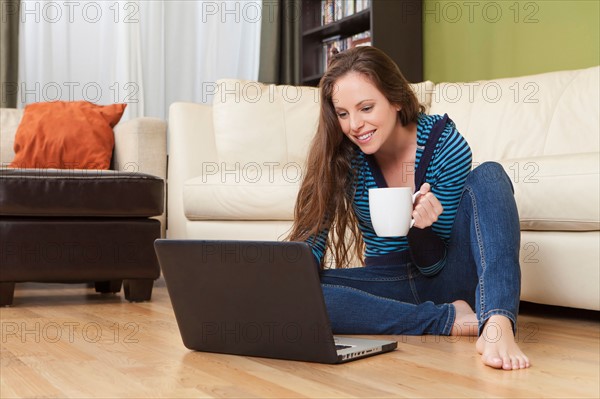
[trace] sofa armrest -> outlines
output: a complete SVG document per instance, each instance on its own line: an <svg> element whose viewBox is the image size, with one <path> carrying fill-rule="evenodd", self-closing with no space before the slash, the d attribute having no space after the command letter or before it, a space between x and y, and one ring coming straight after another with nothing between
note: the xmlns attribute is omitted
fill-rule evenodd
<svg viewBox="0 0 600 399"><path fill-rule="evenodd" d="M0 166L7 166L13 160L15 155L13 151L16 132L22 118L24 111L20 109L4 108L0 108Z"/></svg>
<svg viewBox="0 0 600 399"><path fill-rule="evenodd" d="M166 123L160 119L143 117L120 123L114 129L115 142L113 164L115 170L119 170L145 173L160 177L166 180L167 159L166 142Z"/></svg>
<svg viewBox="0 0 600 399"><path fill-rule="evenodd" d="M145 173L159 177L166 183L167 173L166 122L156 118L142 117L119 123L114 130L115 142L113 158L113 168L116 170ZM161 223L161 236L164 237L166 229L166 212L157 218ZM166 202L166 189L165 191L165 204Z"/></svg>
<svg viewBox="0 0 600 399"><path fill-rule="evenodd" d="M522 230L567 231L596 231L600 229L600 153L596 152L571 154L538 156L500 161L513 184Z"/></svg>
<svg viewBox="0 0 600 399"><path fill-rule="evenodd" d="M169 182L168 189L169 238L186 238L186 219L183 206L183 192L184 184L187 180L203 175L203 165L217 163L217 155L214 137L212 117L212 107L203 104L178 102L171 105L169 111L169 133L168 137L169 159L168 178Z"/></svg>

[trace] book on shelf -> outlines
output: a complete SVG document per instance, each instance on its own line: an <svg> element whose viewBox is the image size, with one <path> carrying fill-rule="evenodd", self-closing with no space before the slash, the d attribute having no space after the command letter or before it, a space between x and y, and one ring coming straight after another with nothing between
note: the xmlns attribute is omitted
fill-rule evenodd
<svg viewBox="0 0 600 399"><path fill-rule="evenodd" d="M359 12L369 8L371 5L371 0L354 0L355 2L355 12Z"/></svg>
<svg viewBox="0 0 600 399"><path fill-rule="evenodd" d="M342 18L345 17L349 16L355 13L355 0L351 0L345 1L342 0Z"/></svg>
<svg viewBox="0 0 600 399"><path fill-rule="evenodd" d="M325 25L334 22L335 12L334 8L335 3L334 0L322 0L321 3L321 7L322 25Z"/></svg>
<svg viewBox="0 0 600 399"><path fill-rule="evenodd" d="M349 16L369 8L371 0L321 0L321 17L322 25L332 23ZM389 0L393 2L397 0Z"/></svg>
<svg viewBox="0 0 600 399"><path fill-rule="evenodd" d="M371 45L371 37L370 30L343 38L339 35L332 36L327 38L322 41L322 70L325 71L332 56L338 53L354 47Z"/></svg>

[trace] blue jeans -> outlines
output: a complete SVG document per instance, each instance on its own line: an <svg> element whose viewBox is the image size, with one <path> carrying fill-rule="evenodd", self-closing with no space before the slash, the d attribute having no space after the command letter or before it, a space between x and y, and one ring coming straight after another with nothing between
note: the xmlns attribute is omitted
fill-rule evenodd
<svg viewBox="0 0 600 399"><path fill-rule="evenodd" d="M487 162L474 169L467 178L448 244L446 264L436 276L426 277L411 263L341 269L329 269L321 272L321 283L334 334L360 334L449 335L455 321L455 307L450 303L456 300L465 300L475 310L478 320L478 326L473 326L480 334L485 323L492 315L503 315L509 318L515 329L520 295L520 267L519 263L520 231L518 214L510 179L498 163Z"/></svg>

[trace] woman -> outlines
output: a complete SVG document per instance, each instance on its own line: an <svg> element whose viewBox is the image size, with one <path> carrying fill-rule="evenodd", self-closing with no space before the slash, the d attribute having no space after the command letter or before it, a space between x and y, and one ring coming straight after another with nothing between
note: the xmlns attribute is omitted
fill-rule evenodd
<svg viewBox="0 0 600 399"><path fill-rule="evenodd" d="M436 115L427 115L394 62L380 50L372 47L359 47L334 55L320 83L321 105L319 125L308 156L308 169L298 196L290 240L308 242L321 267L321 282L334 333L345 334L479 335L476 346L485 365L508 370L529 367L530 362L514 341L520 291L519 247L520 236L518 215L509 178L497 163L485 163L471 171L471 150L450 119ZM405 237L378 237L372 227L368 205L368 188L403 186L420 191L413 208L414 226ZM353 259L364 259L366 267L348 268ZM338 268L325 269L326 258L333 259ZM422 176L423 184L415 181L415 176Z"/></svg>

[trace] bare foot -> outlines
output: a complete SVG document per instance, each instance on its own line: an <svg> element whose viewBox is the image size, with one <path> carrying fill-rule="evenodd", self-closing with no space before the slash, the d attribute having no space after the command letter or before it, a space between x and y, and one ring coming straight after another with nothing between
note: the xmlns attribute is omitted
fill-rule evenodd
<svg viewBox="0 0 600 399"><path fill-rule="evenodd" d="M488 319L483 329L481 336L477 340L476 347L482 358L484 364L493 368L508 370L513 370L527 368L531 366L528 358L520 349L515 341L511 320L504 316L500 315L494 315Z"/></svg>
<svg viewBox="0 0 600 399"><path fill-rule="evenodd" d="M456 313L455 321L453 327L451 331L451 336L476 336L478 332L478 321L476 315L468 304L468 303L462 300L458 300L452 303L455 307Z"/></svg>

